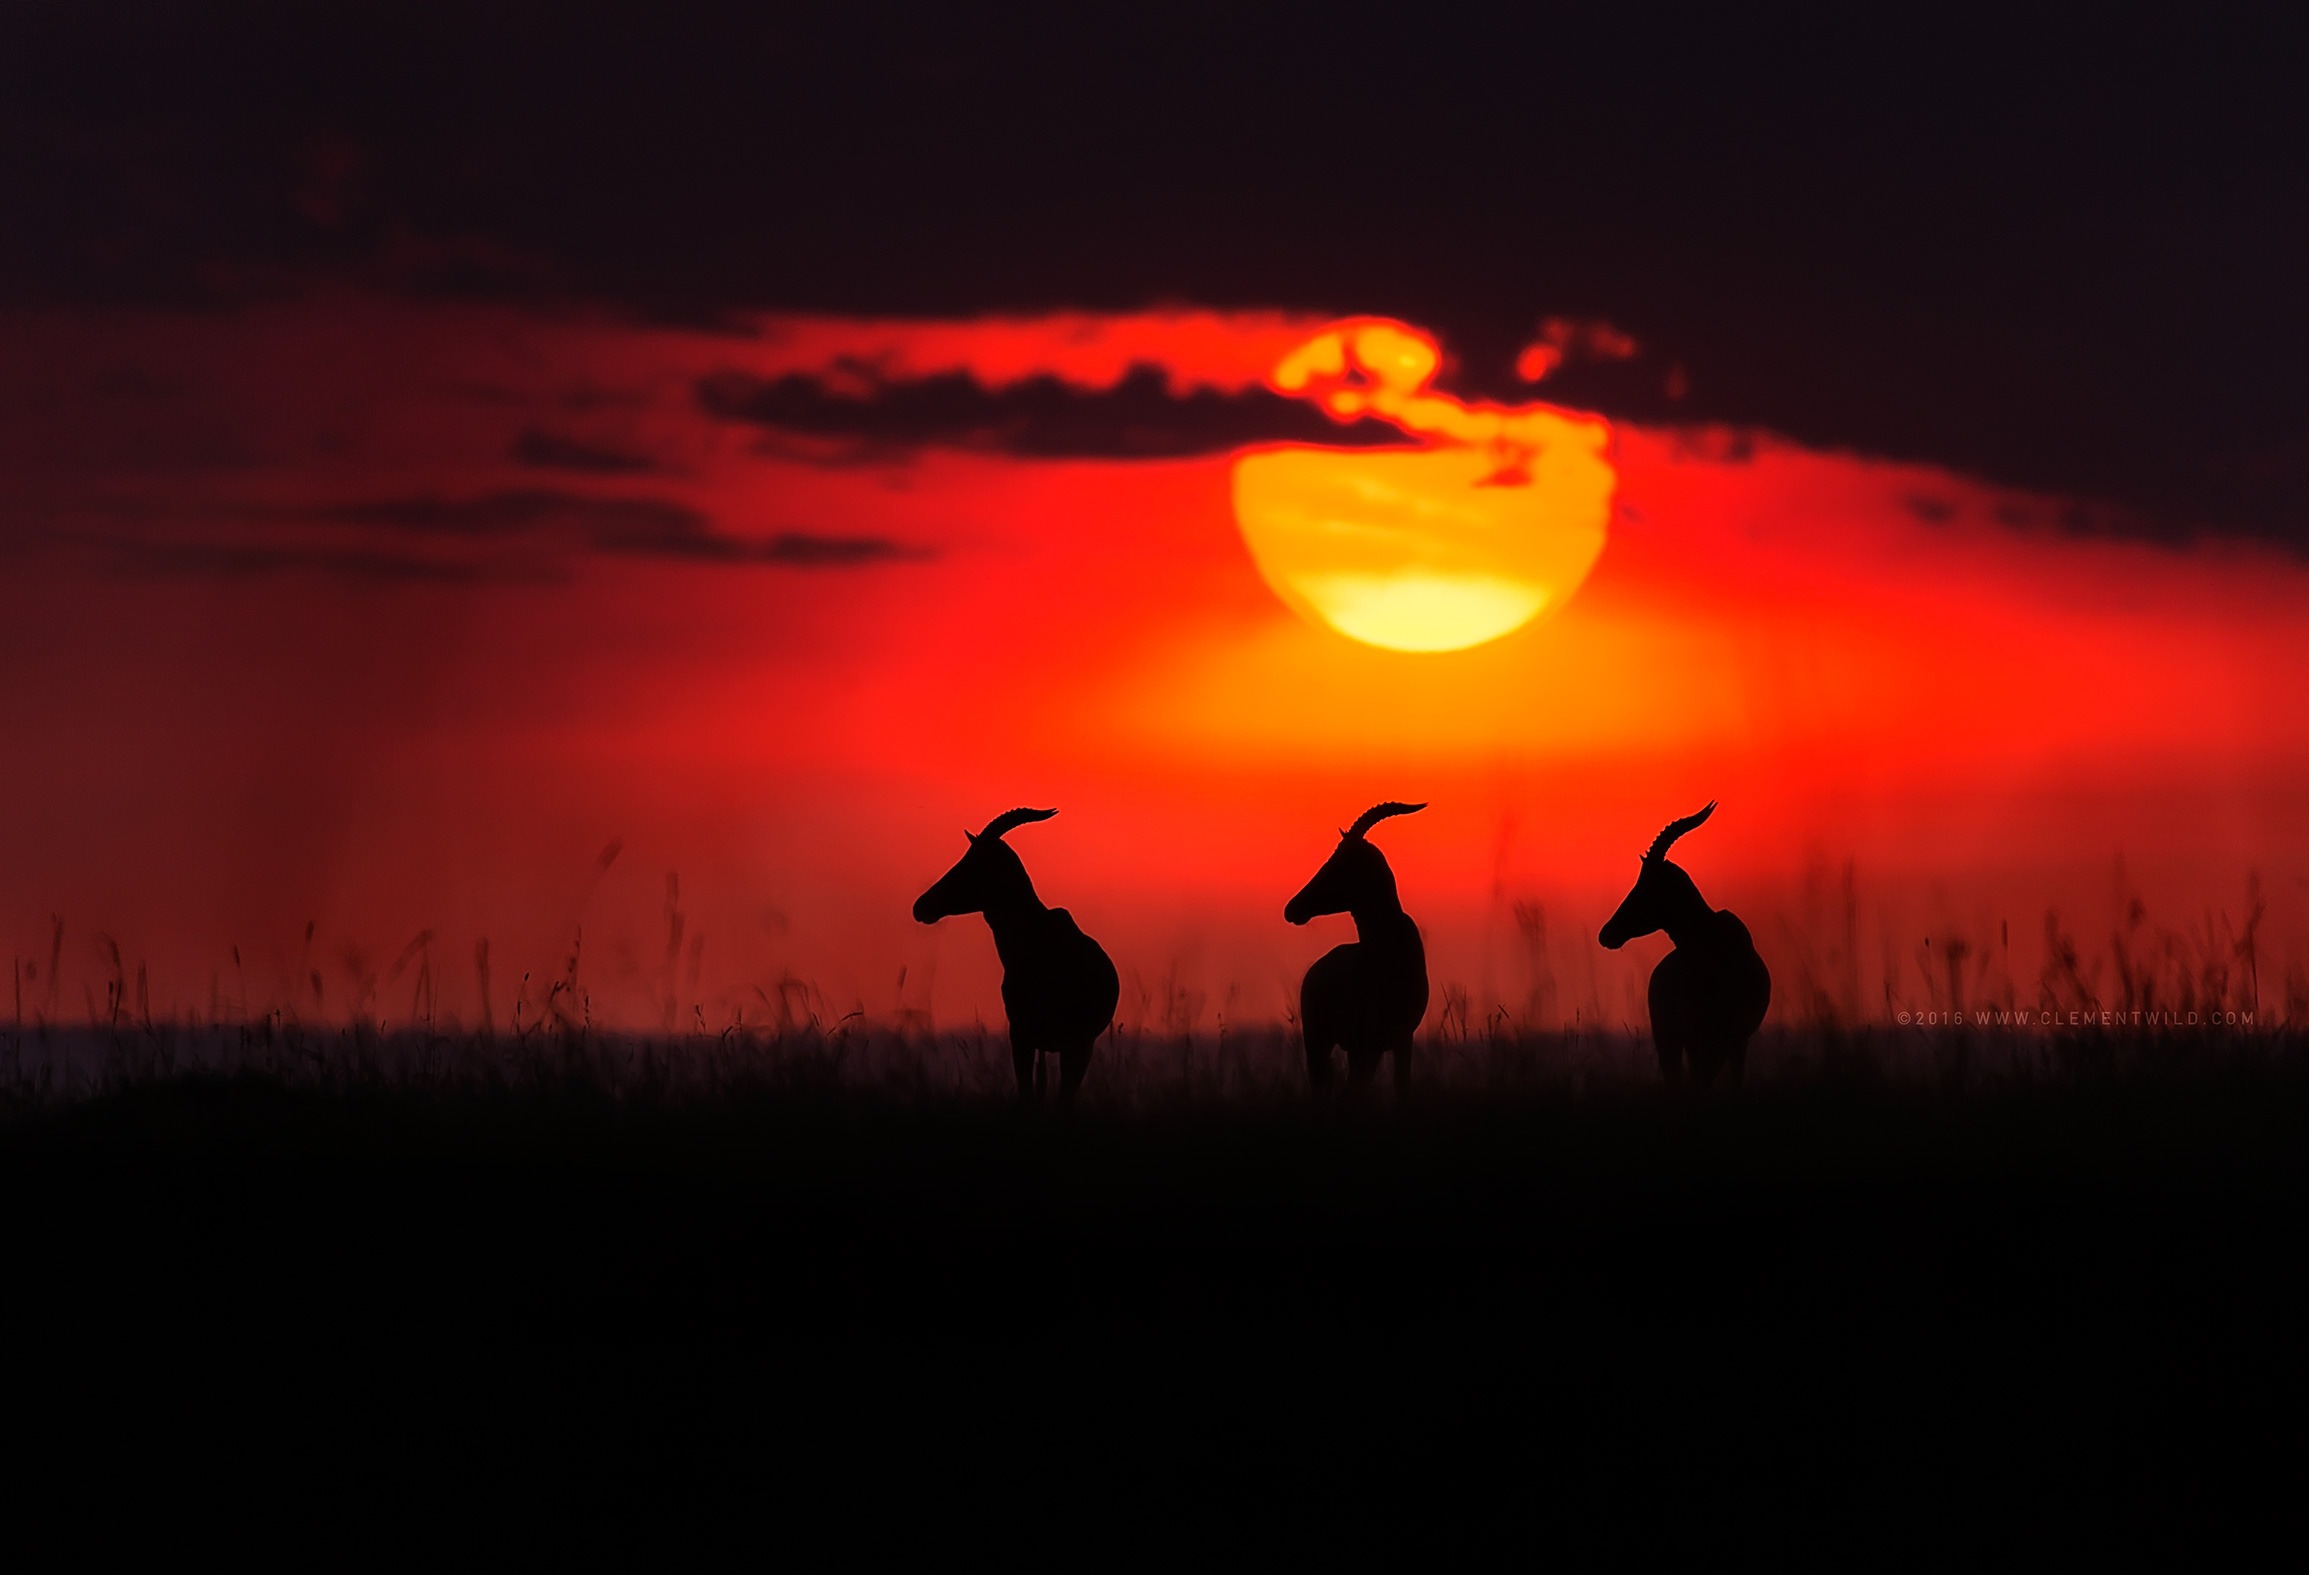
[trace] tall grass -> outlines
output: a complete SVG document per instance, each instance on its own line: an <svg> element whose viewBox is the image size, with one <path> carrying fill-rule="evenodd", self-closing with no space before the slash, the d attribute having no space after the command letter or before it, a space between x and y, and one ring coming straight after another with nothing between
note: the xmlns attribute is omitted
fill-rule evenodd
<svg viewBox="0 0 2309 1575"><path fill-rule="evenodd" d="M998 1031L922 1032L856 1018L823 1024L647 1034L597 1029L576 1020L499 1033L307 1024L272 1016L241 1024L146 1021L36 1028L10 1034L0 1061L0 1110L23 1117L92 1097L188 1079L257 1078L323 1092L464 1095L559 1095L613 1101L683 1102L766 1096L998 1106L1015 1097L1007 1038ZM1919 1026L1767 1026L1750 1049L1747 1093L1826 1085L1951 1094L2309 1070L2309 1034L2296 1027L2216 1023L2026 1026L1970 1021ZM1627 1096L1660 1086L1648 1035L1619 1030L1524 1030L1501 1017L1471 1025L1449 1012L1418 1041L1405 1094L1383 1079L1361 1098L1374 1109L1410 1102ZM1117 1027L1101 1042L1083 1098L1087 1110L1121 1112L1304 1104L1307 1085L1298 1037L1287 1025L1265 1023L1181 1033Z"/></svg>
<svg viewBox="0 0 2309 1575"><path fill-rule="evenodd" d="M323 943L309 922L293 952L275 951L271 990L254 989L238 945L211 978L206 1008L156 1004L148 970L107 933L84 939L83 975L69 984L67 924L55 917L39 950L12 958L12 998L0 1082L19 1109L160 1077L245 1072L321 1085L462 1088L581 1087L613 1097L708 1095L740 1088L812 1089L893 1099L1005 1100L1013 1089L1007 1042L998 1025L939 1023L923 976L911 994L903 968L886 1010L836 998L790 970L709 991L703 981L704 944L669 876L657 955L612 947L643 985L639 1015L625 975L608 980L621 1010L598 1009L601 965L576 924L547 966L510 970L485 936L473 944L467 987L449 992L439 936L427 928L389 951ZM1958 1088L2295 1057L2309 1021L2309 966L2272 951L2265 894L2253 879L2237 912L2207 907L2176 924L2159 923L2119 874L2110 915L2088 924L2048 908L2034 925L1904 924L1869 908L1852 864L1813 867L1776 905L1739 902L1775 975L1774 1011L1748 1062L1753 1080L1858 1079ZM1416 1057L1415 1090L1427 1094L1632 1088L1656 1082L1640 988L1650 957L1599 952L1590 922L1532 898L1501 899L1501 928L1512 931L1506 980L1493 980L1488 941L1480 987L1440 975ZM1099 1049L1087 1098L1114 1108L1300 1099L1305 1079L1286 993L1270 1015L1248 1007L1239 981L1215 990L1174 963L1155 975L1126 965L1119 1021Z"/></svg>

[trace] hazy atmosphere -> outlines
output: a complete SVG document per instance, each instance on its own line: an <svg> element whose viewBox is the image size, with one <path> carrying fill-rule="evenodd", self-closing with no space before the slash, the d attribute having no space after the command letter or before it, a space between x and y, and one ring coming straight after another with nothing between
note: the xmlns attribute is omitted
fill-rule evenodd
<svg viewBox="0 0 2309 1575"><path fill-rule="evenodd" d="M1260 6L0 1L0 953L0 1195L15 1200L0 1325L26 1359L16 1427L73 1528L327 1525L303 1562L494 1519L508 1554L668 1567L725 1525L749 1562L1026 1558L1689 1568L1830 1548L1837 1563L2229 1563L2263 1520L2297 1546L2309 1423L2309 446L2304 51L2258 14Z"/></svg>

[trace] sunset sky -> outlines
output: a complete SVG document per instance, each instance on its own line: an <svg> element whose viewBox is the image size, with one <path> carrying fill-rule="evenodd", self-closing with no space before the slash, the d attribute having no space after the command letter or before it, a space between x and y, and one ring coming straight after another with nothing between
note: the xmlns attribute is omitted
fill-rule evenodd
<svg viewBox="0 0 2309 1575"><path fill-rule="evenodd" d="M498 1019L584 935L583 981L604 1021L759 1019L797 979L820 1012L995 1014L993 951L975 920L915 927L907 905L1002 808L1060 808L1011 839L1041 886L1117 956L1129 1021L1178 986L1238 1020L1279 1017L1298 971L1347 926L1285 927L1280 908L1355 813L1384 798L1431 804L1378 832L1444 981L1521 1010L1542 946L1558 1012L1623 1017L1653 949L1603 955L1592 934L1667 819L1722 802L1678 855L1713 901L1739 909L1784 982L1818 959L1828 892L1853 867L1870 982L1922 995L1913 954L1926 935L2012 936L2009 971L2030 993L2048 906L2099 944L2125 886L2174 931L2227 936L2257 875L2278 957L2309 939L2309 546L2299 400L2269 369L2299 342L2290 295L2244 339L2154 235L2094 254L2098 220L2021 219L2002 163L1980 155L1979 221L2028 280L2083 280L2013 332L2009 289L1964 285L1925 301L1866 262L1895 243L1898 216L1861 211L1834 245L1622 210L1596 174L1564 175L1555 214L1588 234L1549 253L1547 212L1470 229L1475 174L1444 167L1416 199L1338 203L1314 216L1331 168L1246 242L1228 239L1245 179L1109 267L1098 252L1162 201L1082 198L1063 249L954 153L892 217L827 183L887 176L876 139L779 185L717 154L676 160L654 130L579 203L567 169L436 80L438 110L480 150L446 171L431 124L377 88L328 111L295 90L232 114L181 85L124 111L148 39L93 76L93 39L53 13L40 25L50 73L8 113L52 149L0 278L0 712L13 746L0 785L0 926L27 1010L74 1015L141 964L154 1009L409 1013L420 951L447 1012L479 1015L474 946L491 942ZM1238 519L1236 466L1275 445L1445 451L1451 434L1326 408L1277 368L1339 321L1383 321L1444 358L1423 398L1597 439L1601 552L1529 625L1462 651L1395 651L1342 636L1263 579ZM1435 104L1363 102L1366 142L1393 147ZM777 199L820 215L788 235L702 211ZM878 101L929 116L955 79L900 72ZM1611 168L1638 186L1666 153L1619 135ZM229 85L247 44L222 28L199 41ZM2259 289L2268 261L2238 233L2231 291ZM1429 212L1427 244L1466 260L1400 261ZM635 240L653 201L692 216ZM645 199L646 170L679 167L678 192ZM531 85L540 116L574 115L557 87ZM1761 168L1785 131L1747 127Z"/></svg>

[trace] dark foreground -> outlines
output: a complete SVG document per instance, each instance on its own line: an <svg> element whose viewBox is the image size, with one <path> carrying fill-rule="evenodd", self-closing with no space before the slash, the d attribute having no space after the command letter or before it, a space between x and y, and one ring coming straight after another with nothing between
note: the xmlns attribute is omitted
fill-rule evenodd
<svg viewBox="0 0 2309 1575"><path fill-rule="evenodd" d="M264 1078L161 1079L15 1121L0 1134L11 1418L20 1506L94 1499L73 1537L94 1544L166 1496L179 1534L277 1532L289 1505L336 1520L326 1552L397 1543L478 1511L506 1548L665 1551L695 1537L739 1538L754 1560L982 1550L1083 1562L1526 1558L1576 1567L1780 1549L1880 1565L1994 1556L2202 1563L2305 1528L2299 1470L2309 1454L2309 1081L2262 1070L1962 1095L1807 1086L1756 1087L1735 1104L1623 1092L1434 1102L1351 1115L1224 1107L1028 1120L981 1104L731 1089L712 1099L616 1100L593 1091L309 1091Z"/></svg>

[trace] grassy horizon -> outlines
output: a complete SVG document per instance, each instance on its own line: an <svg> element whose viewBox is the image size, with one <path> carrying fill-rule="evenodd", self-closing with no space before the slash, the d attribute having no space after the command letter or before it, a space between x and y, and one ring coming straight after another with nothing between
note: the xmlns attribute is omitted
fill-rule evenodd
<svg viewBox="0 0 2309 1575"><path fill-rule="evenodd" d="M897 1105L1008 1106L1015 1098L1006 1034L996 1029L933 1033L852 1019L788 1028L644 1035L571 1023L498 1033L313 1025L270 1016L252 1023L31 1027L0 1034L0 1108L24 1117L94 1098L190 1081L253 1080L316 1093L439 1096L556 1092L675 1104L790 1096ZM1746 1097L1821 1088L1938 1095L1990 1095L2003 1090L2169 1085L2210 1076L2288 1080L2309 1068L2309 1031L2284 1023L2186 1021L2187 1013L2063 1013L2060 1023L2003 1021L1995 1008L1908 1026L1766 1027L1751 1046ZM1377 1084L1359 1101L1366 1107L1628 1097L1694 1091L1663 1088L1647 1033L1592 1028L1529 1033L1496 1018L1488 1027L1458 1032L1450 1015L1416 1042L1407 1099ZM1270 1022L1193 1033L1117 1028L1101 1039L1082 1098L1085 1111L1113 1113L1287 1107L1309 1102L1302 1051L1294 1026ZM1739 1098L1720 1082L1714 1098Z"/></svg>

